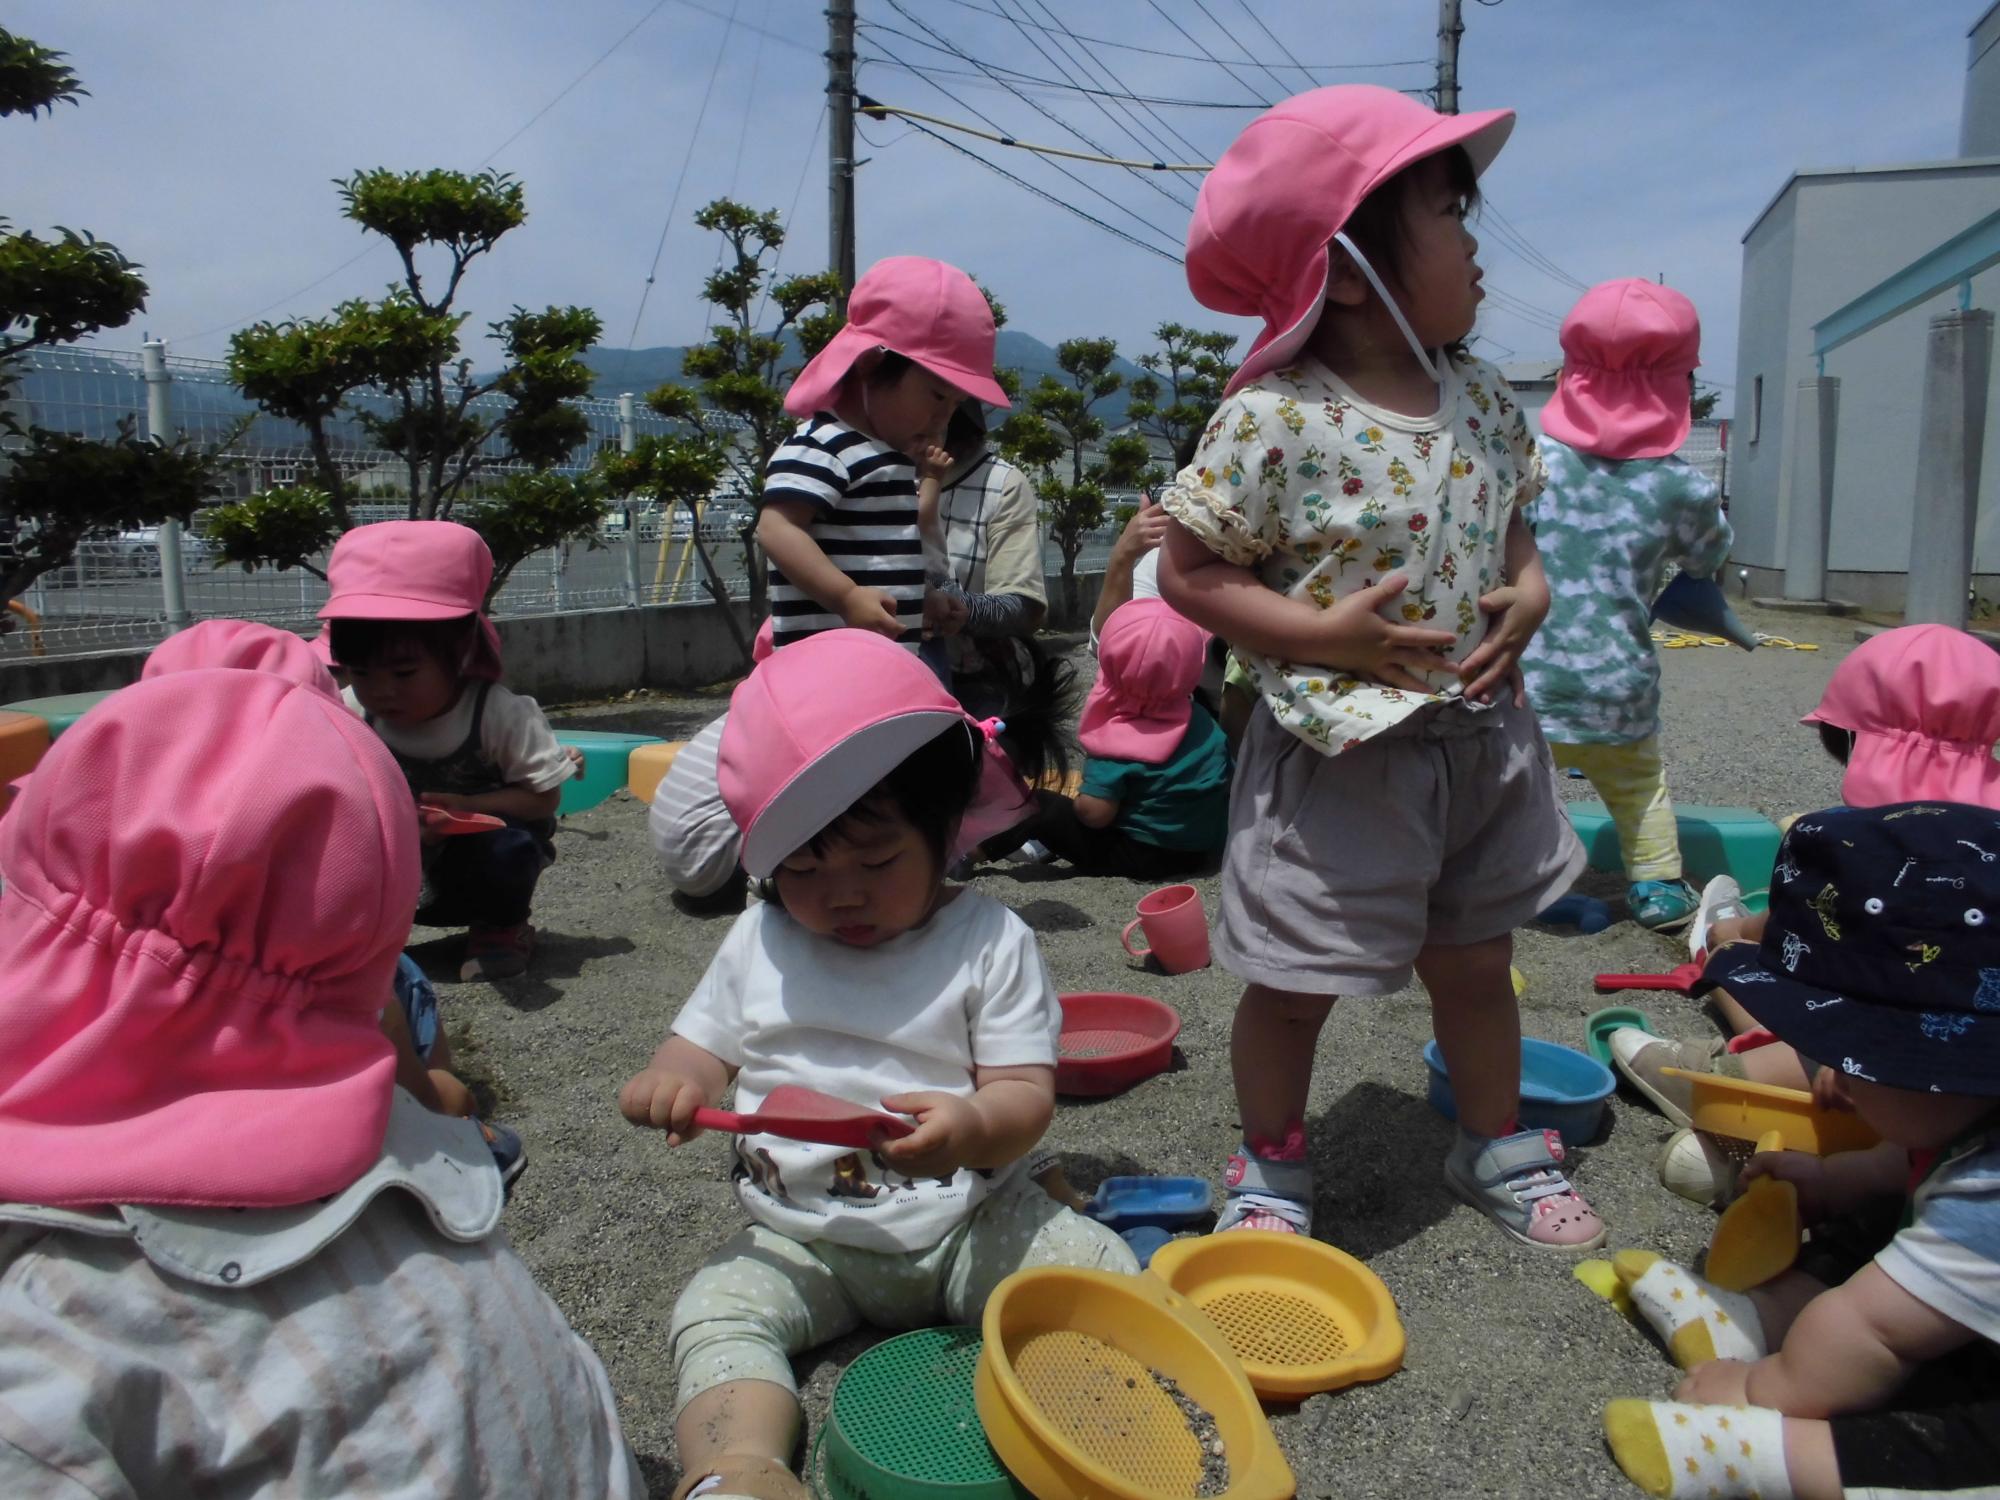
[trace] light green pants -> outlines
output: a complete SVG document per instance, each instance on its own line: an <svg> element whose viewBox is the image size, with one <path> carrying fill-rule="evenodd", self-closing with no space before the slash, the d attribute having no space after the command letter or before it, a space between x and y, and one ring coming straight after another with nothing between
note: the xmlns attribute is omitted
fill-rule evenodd
<svg viewBox="0 0 2000 1500"><path fill-rule="evenodd" d="M1581 770L1606 806L1618 836L1628 882L1679 880L1683 873L1675 815L1665 781L1657 736L1620 744L1550 744L1558 768Z"/></svg>
<svg viewBox="0 0 2000 1500"><path fill-rule="evenodd" d="M866 1325L895 1329L977 1323L993 1289L1008 1275L1028 1267L1062 1265L1134 1274L1140 1269L1131 1250L1113 1231L1051 1200L1024 1172L983 1202L967 1222L927 1250L901 1254L874 1252L823 1242L801 1243L756 1224L728 1239L694 1276L674 1307L670 1338L677 1385L676 1413L700 1393L730 1380L763 1380L797 1392L789 1358Z"/></svg>

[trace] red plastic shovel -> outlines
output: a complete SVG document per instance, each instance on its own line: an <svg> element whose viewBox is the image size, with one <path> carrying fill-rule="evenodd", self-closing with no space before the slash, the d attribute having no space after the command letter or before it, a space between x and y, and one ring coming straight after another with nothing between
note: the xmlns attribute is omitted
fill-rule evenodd
<svg viewBox="0 0 2000 1500"><path fill-rule="evenodd" d="M428 804L421 804L419 808L420 820L427 831L442 837L474 834L503 828L507 826L503 818L487 814L458 812Z"/></svg>
<svg viewBox="0 0 2000 1500"><path fill-rule="evenodd" d="M1635 989L1671 991L1685 995L1691 993L1692 986L1701 976L1704 967L1699 963L1689 962L1677 966L1668 973L1600 973L1595 978L1595 987L1601 991Z"/></svg>
<svg viewBox="0 0 2000 1500"><path fill-rule="evenodd" d="M911 1134L916 1126L906 1117L868 1110L841 1099L799 1086L787 1085L774 1089L755 1113L741 1113L710 1108L697 1109L693 1122L701 1128L740 1134L772 1134L799 1141L869 1150L882 1141Z"/></svg>

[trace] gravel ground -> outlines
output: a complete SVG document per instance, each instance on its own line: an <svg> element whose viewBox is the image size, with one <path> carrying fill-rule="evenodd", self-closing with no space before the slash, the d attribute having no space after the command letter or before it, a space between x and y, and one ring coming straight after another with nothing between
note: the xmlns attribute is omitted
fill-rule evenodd
<svg viewBox="0 0 2000 1500"><path fill-rule="evenodd" d="M1439 1170L1451 1129L1424 1104L1428 1010L1416 993L1338 1006L1326 1030L1309 1111L1323 1237L1370 1263L1394 1292L1410 1341L1405 1370L1388 1380L1271 1413L1303 1496L1497 1495L1631 1496L1600 1440L1599 1410L1613 1396L1666 1393L1676 1377L1661 1352L1571 1278L1568 1258L1517 1246L1446 1192ZM617 1117L615 1091L647 1058L732 920L680 911L653 867L642 808L624 794L566 822L535 912L543 943L531 976L497 987L446 985L445 1013L530 1147L531 1163L507 1213L514 1244L608 1367L628 1433L659 1496L676 1481L667 1336L672 1301L708 1251L740 1223L718 1139L675 1152ZM1184 1018L1177 1069L1110 1101L1062 1104L1048 1138L1083 1191L1116 1172L1214 1174L1239 1137L1226 1050L1237 985L1218 969L1165 978L1132 965L1116 942L1142 884L1003 865L980 873L979 888L1016 908L1035 930L1063 989L1137 989L1170 1001ZM1821 645L1817 652L1664 651L1669 781L1679 802L1746 805L1774 817L1834 802L1839 772L1798 720L1853 642L1850 622L1744 610L1751 626ZM1669 1127L1641 1104L1619 1096L1601 1136L1575 1154L1576 1180L1612 1226L1612 1242L1689 1258L1704 1246L1713 1218L1658 1187L1653 1164ZM1531 928L1520 935L1516 962L1529 980L1522 1013L1528 1034L1578 1045L1598 970L1666 968L1685 955L1679 944L1622 921L1594 936ZM725 704L725 688L556 711L557 723L685 737ZM804 1357L798 1371L816 1423L842 1366L872 1340L860 1335ZM1709 1025L1689 1000L1669 994L1636 995L1665 1034L1696 1034ZM455 971L454 938L433 934L413 951L433 972ZM1592 874L1584 887L1617 903L1622 881ZM1199 882L1213 913L1214 878Z"/></svg>

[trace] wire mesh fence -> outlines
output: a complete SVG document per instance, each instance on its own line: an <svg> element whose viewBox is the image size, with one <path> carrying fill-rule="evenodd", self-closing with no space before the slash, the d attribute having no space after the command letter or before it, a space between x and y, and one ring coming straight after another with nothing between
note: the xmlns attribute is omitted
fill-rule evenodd
<svg viewBox="0 0 2000 1500"><path fill-rule="evenodd" d="M725 494L697 529L685 511L665 513L650 504L617 511L595 537L535 554L516 567L493 603L498 616L707 600L709 596L694 539L697 534L732 599L751 592L741 529L750 512ZM39 577L15 608L19 628L0 635L0 661L27 655L66 655L157 643L171 629L159 535L149 528L84 541L70 565ZM219 451L228 499L313 478L312 442L303 427L260 411L230 383L223 362L169 356L167 433ZM9 411L18 423L100 440L147 430L147 391L140 352L83 346L35 350L26 356ZM221 568L198 526L184 531L179 542L185 608L190 618L245 618L312 632L327 586L313 571ZM327 425L333 459L356 497L355 518L363 524L406 517L410 477L404 457L381 445L360 416L344 415ZM634 437L672 432L674 425L638 404L624 413L617 399L587 398L569 403L587 420L588 436L557 471L580 474L600 450L620 445L624 422ZM507 461L504 441L495 435L480 454L479 476L498 479L528 466ZM357 411L387 418L397 410L390 396L362 391L348 403ZM504 397L475 397L467 415L491 421L508 412ZM1087 542L1078 567L1101 566L1113 533L1107 530ZM0 533L0 560L8 559L15 542ZM16 440L0 436L0 462ZM1049 571L1060 565L1051 546Z"/></svg>

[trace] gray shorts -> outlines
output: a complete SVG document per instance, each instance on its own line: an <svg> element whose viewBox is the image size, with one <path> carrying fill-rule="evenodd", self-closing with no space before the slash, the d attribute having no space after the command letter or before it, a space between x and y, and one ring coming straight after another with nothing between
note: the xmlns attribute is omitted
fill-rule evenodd
<svg viewBox="0 0 2000 1500"><path fill-rule="evenodd" d="M1423 946L1472 944L1510 933L1566 891L1587 860L1557 794L1553 761L1533 711L1505 704L1479 711L1455 701L1425 708L1352 750L1328 757L1288 732L1261 705L1246 729L1235 774L1214 956L1224 969L1247 982L1295 993L1377 996L1403 989Z"/></svg>

